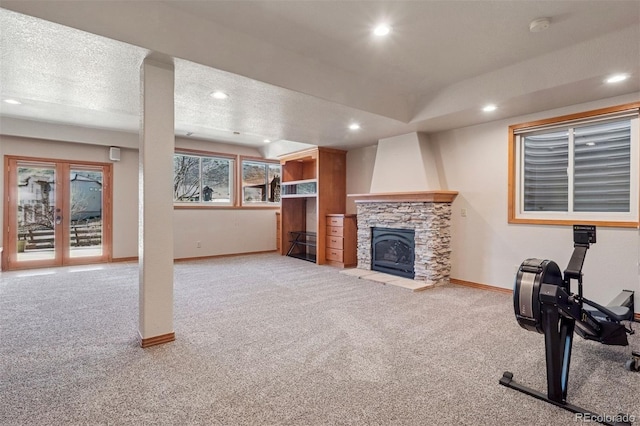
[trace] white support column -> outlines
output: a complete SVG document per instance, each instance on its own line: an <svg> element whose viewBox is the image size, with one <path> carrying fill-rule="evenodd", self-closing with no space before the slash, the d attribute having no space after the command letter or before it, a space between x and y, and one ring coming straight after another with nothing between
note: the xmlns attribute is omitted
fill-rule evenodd
<svg viewBox="0 0 640 426"><path fill-rule="evenodd" d="M146 58L141 67L141 118L139 158L139 335L141 346L146 347L175 340L173 325L173 202L171 189L173 182L173 159L175 142L174 123L174 69L173 65Z"/></svg>

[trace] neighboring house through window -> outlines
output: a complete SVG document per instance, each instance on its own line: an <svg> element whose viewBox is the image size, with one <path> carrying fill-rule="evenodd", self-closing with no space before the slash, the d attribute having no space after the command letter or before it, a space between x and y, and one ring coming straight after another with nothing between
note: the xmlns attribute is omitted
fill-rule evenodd
<svg viewBox="0 0 640 426"><path fill-rule="evenodd" d="M279 163L255 160L242 159L242 200L244 205L251 204L276 204L280 203L280 180L281 168Z"/></svg>

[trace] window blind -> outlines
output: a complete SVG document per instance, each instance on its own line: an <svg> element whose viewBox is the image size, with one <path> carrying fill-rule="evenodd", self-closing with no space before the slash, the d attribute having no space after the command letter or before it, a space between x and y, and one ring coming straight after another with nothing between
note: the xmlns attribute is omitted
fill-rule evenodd
<svg viewBox="0 0 640 426"><path fill-rule="evenodd" d="M523 172L524 211L630 212L630 182L631 170L630 159L631 119L623 118L614 121L598 122L560 129L547 129L523 136ZM573 181L572 192L568 190Z"/></svg>
<svg viewBox="0 0 640 426"><path fill-rule="evenodd" d="M524 211L568 211L568 177L567 173L569 140L568 131L564 130L534 135L524 136L524 145L523 166L524 172Z"/></svg>
<svg viewBox="0 0 640 426"><path fill-rule="evenodd" d="M628 212L630 207L630 141L631 133L630 119L612 122L578 127L574 129L574 144L575 148L574 163L574 211L581 212Z"/></svg>

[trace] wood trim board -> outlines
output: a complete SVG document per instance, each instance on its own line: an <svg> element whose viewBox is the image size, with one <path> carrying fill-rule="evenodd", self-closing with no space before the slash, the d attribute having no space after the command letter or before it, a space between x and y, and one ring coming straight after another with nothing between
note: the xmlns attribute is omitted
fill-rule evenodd
<svg viewBox="0 0 640 426"><path fill-rule="evenodd" d="M348 194L347 197L351 198L357 203L362 203L367 202L371 203L380 202L428 202L441 203L452 202L459 193L456 191L420 191L418 192L402 192L380 193L358 194Z"/></svg>
<svg viewBox="0 0 640 426"><path fill-rule="evenodd" d="M138 340L141 348L145 348L175 341L175 332L165 334L151 337L147 338L143 338L139 333L138 335Z"/></svg>
<svg viewBox="0 0 640 426"><path fill-rule="evenodd" d="M450 283L467 287L496 292L512 295L514 290L494 286L467 281L453 278L450 278ZM634 319L636 322L640 322L640 313L634 313Z"/></svg>

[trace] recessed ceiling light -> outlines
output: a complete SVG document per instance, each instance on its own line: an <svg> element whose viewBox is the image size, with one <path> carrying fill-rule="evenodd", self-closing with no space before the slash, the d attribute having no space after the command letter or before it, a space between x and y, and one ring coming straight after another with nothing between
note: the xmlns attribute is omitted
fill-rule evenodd
<svg viewBox="0 0 640 426"><path fill-rule="evenodd" d="M272 141L269 139L264 139L263 142L265 143L269 143Z"/></svg>
<svg viewBox="0 0 640 426"><path fill-rule="evenodd" d="M587 142L586 145L589 146L594 146L597 144L594 142Z"/></svg>
<svg viewBox="0 0 640 426"><path fill-rule="evenodd" d="M483 109L484 112L491 112L496 110L497 108L497 106L493 104L489 104L483 107Z"/></svg>
<svg viewBox="0 0 640 426"><path fill-rule="evenodd" d="M377 36L385 36L389 34L391 30L391 28L386 24L381 24L377 26L373 29L373 34Z"/></svg>
<svg viewBox="0 0 640 426"><path fill-rule="evenodd" d="M616 74L609 77L605 80L607 84L608 83L615 83L623 81L627 79L629 75L625 74Z"/></svg>
<svg viewBox="0 0 640 426"><path fill-rule="evenodd" d="M221 91L216 91L212 93L211 96L216 99L227 99L229 96L225 93Z"/></svg>
<svg viewBox="0 0 640 426"><path fill-rule="evenodd" d="M352 130L359 130L361 128L359 124L357 123L353 123L349 125L349 129Z"/></svg>
<svg viewBox="0 0 640 426"><path fill-rule="evenodd" d="M9 104L16 105L20 105L21 103L20 101L13 99L5 99L4 102Z"/></svg>

